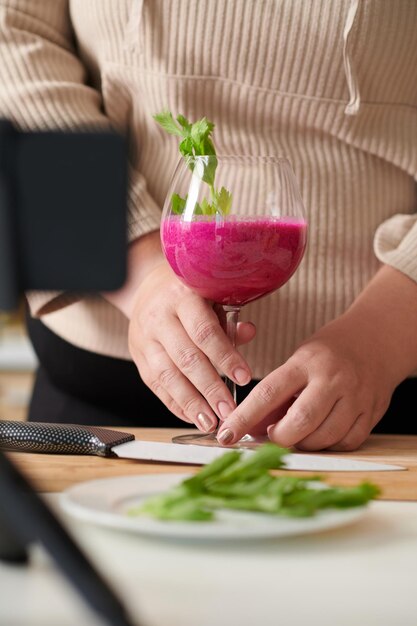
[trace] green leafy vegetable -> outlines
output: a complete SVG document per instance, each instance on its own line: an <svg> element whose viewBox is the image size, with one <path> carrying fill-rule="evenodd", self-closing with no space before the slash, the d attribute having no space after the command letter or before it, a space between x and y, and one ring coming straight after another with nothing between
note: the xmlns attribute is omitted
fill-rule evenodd
<svg viewBox="0 0 417 626"><path fill-rule="evenodd" d="M172 211L176 214L182 214L185 208L186 203L187 199L187 195L185 198L181 198L178 194L174 193L171 198Z"/></svg>
<svg viewBox="0 0 417 626"><path fill-rule="evenodd" d="M379 489L373 484L364 482L352 488L334 487L319 489L313 485L322 479L317 476L299 478L294 476L273 476L269 470L282 468L285 464L283 458L289 451L269 442L250 455L243 455L239 449L227 452L204 467L197 473L167 492L150 498L143 505L130 509L129 516L144 515L164 520L199 521L209 521L215 518L215 509L234 509L293 517L304 517L313 516L318 510L329 508L346 508L364 505L379 494Z"/></svg>
<svg viewBox="0 0 417 626"><path fill-rule="evenodd" d="M178 116L178 122L180 117L181 117L184 122L181 124L182 128L179 128L171 113L167 111L155 115L154 118L161 126L165 130L169 133L180 137L184 136L184 131L188 125L185 119L180 116Z"/></svg>
<svg viewBox="0 0 417 626"><path fill-rule="evenodd" d="M214 146L211 138L211 134L215 125L204 117L192 124L182 115L178 115L175 120L170 111L163 111L153 117L165 131L182 139L179 145L180 152L193 171L195 163L195 158L199 156L213 156L203 164L204 168L201 179L208 184L210 191L210 203L204 198L201 203L196 205L195 213L203 215L226 215L230 212L232 199L231 194L223 186L219 192L214 187L215 174L218 163ZM173 194L171 199L173 212L179 214L183 213L188 198L182 198L177 194Z"/></svg>

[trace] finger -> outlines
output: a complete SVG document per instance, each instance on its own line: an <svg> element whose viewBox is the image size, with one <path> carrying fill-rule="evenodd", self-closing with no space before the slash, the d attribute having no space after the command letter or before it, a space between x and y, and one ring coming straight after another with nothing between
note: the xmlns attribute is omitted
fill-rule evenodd
<svg viewBox="0 0 417 626"><path fill-rule="evenodd" d="M291 399L283 403L279 408L275 410L260 421L255 427L251 428L248 434L253 436L266 435L269 426L276 423L284 417L292 403L296 400L294 395Z"/></svg>
<svg viewBox="0 0 417 626"><path fill-rule="evenodd" d="M256 334L256 327L254 323L249 321L241 322L237 322L236 337L236 346L242 345L248 343L253 340ZM226 313L221 305L214 304L213 308L219 320L220 326L227 335L227 326Z"/></svg>
<svg viewBox="0 0 417 626"><path fill-rule="evenodd" d="M353 408L343 397L336 402L328 415L315 431L297 443L297 448L305 451L320 450L329 448L344 438L352 427L352 423L356 420L358 413L357 409Z"/></svg>
<svg viewBox="0 0 417 626"><path fill-rule="evenodd" d="M368 413L361 413L357 418L347 433L342 439L328 449L335 451L353 451L359 448L368 437L372 429L379 420L379 418L373 421Z"/></svg>
<svg viewBox="0 0 417 626"><path fill-rule="evenodd" d="M253 340L256 334L256 329L255 325L251 322L239 322L237 326L236 339L236 345L243 345L248 343Z"/></svg>
<svg viewBox="0 0 417 626"><path fill-rule="evenodd" d="M208 358L214 366L239 385L246 385L251 379L251 373L248 365L243 357L232 344L222 327L218 317L212 308L204 301L196 298L191 314L188 301L178 308L179 319L192 341Z"/></svg>
<svg viewBox="0 0 417 626"><path fill-rule="evenodd" d="M315 383L310 383L302 392L289 409L286 415L275 425L268 427L268 437L275 443L284 447L290 447L296 445L317 429L328 416L338 399L335 392L333 392L329 389L324 389L322 383L317 382Z"/></svg>
<svg viewBox="0 0 417 626"><path fill-rule="evenodd" d="M169 410L173 414L180 419L192 425L192 420L185 415L180 407L166 391L159 385L151 383L152 377L151 373L148 368L143 365L143 361L147 362L145 358L142 354L141 365L140 367L136 364L141 379L161 401Z"/></svg>
<svg viewBox="0 0 417 626"><path fill-rule="evenodd" d="M204 398L200 395L192 384L179 370L169 356L161 344L158 348L149 346L146 356L148 371L146 383L157 396L161 398L171 398L186 418L196 425L198 429L204 432L211 432L216 429L218 421L216 416Z"/></svg>
<svg viewBox="0 0 417 626"><path fill-rule="evenodd" d="M252 430L269 415L278 409L285 402L290 400L294 394L304 387L307 381L305 371L301 368L284 365L270 374L257 385L246 398L221 425L217 437L220 444L229 445L236 442L244 435Z"/></svg>
<svg viewBox="0 0 417 626"><path fill-rule="evenodd" d="M165 329L161 330L160 339L164 346L168 355L181 373L190 381L194 396L201 401L200 393L216 414L223 418L227 416L235 407L232 395L220 377L215 368L207 357L190 338L177 318ZM184 404L180 406L184 409Z"/></svg>
<svg viewBox="0 0 417 626"><path fill-rule="evenodd" d="M184 414L181 408L165 390L161 387L156 385L152 385L152 389L150 385L149 386L152 391L159 399L169 410L173 414L180 419L189 424L195 423L188 417Z"/></svg>

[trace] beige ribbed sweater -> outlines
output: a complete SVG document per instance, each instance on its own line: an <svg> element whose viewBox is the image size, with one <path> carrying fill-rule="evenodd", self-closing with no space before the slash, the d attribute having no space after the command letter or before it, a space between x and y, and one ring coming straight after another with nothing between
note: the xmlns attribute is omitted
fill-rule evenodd
<svg viewBox="0 0 417 626"><path fill-rule="evenodd" d="M417 161L417 0L64 0L0 0L0 115L9 117L22 129L110 125L132 138L129 232L131 240L159 227L160 212L177 155L177 141L158 128L151 115L166 108L195 120L204 115L216 123L215 142L219 153L283 154L289 157L299 182L309 221L309 244L304 260L288 284L272 295L247 306L243 315L258 325L258 338L244 351L256 377L261 377L288 357L300 341L345 310L384 261L417 280L417 208L416 193ZM100 297L79 300L72 294L39 293L29 296L33 315L60 309L41 318L56 334L85 349L128 359L126 318Z"/></svg>

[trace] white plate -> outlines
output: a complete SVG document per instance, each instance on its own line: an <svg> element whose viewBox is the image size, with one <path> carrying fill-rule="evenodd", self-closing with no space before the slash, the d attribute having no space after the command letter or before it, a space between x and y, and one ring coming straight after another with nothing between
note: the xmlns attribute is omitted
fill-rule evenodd
<svg viewBox="0 0 417 626"><path fill-rule="evenodd" d="M60 501L62 508L72 516L88 522L147 535L171 538L215 540L222 539L249 539L275 537L285 537L294 535L307 534L337 527L354 522L365 514L366 506L342 510L324 510L310 518L289 518L256 513L223 510L216 512L216 520L209 522L182 522L164 521L141 517L131 517L126 514L130 508L139 504L150 496L163 492L193 474L152 474L147 475L110 478L80 483L68 489L61 494Z"/></svg>

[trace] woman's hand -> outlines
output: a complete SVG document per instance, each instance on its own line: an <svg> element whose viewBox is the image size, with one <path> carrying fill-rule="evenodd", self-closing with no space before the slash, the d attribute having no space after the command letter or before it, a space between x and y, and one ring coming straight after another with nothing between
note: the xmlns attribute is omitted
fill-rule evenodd
<svg viewBox="0 0 417 626"><path fill-rule="evenodd" d="M227 337L221 323L221 311L216 312L213 305L196 294L176 277L161 253L158 233L152 233L137 241L129 253L130 278L126 286L118 294L105 294L107 298L130 318L129 333L129 349L142 379L171 411L186 422L193 423L205 433L215 430L219 418L225 418L235 407L232 396L218 373L220 371L241 385L250 381L251 375L248 365ZM255 326L250 323L242 323L238 325L237 342L241 344L250 341L255 336Z"/></svg>
<svg viewBox="0 0 417 626"><path fill-rule="evenodd" d="M235 408L231 394L217 372L216 368L240 384L248 383L252 375L244 359L229 341L211 304L196 294L178 280L168 265L164 263L153 270L141 284L137 291L129 329L129 347L142 379L172 412L180 418L195 425L204 432L211 432L216 428L218 421L216 416L224 418ZM238 333L240 344L249 341L255 334L253 324L240 324Z"/></svg>
<svg viewBox="0 0 417 626"><path fill-rule="evenodd" d="M354 450L362 444L386 410L395 387L417 367L417 334L415 330L417 315L417 285L407 277L390 267L384 267L345 314L321 329L299 347L286 363L274 371L258 384L246 399L221 426L218 436L220 442L227 445L235 442L246 433L263 430L274 443L287 447L294 446L304 450L317 450L329 448L335 450Z"/></svg>
<svg viewBox="0 0 417 626"><path fill-rule="evenodd" d="M281 446L288 447L295 446L304 450L317 450L327 448L350 450L357 448L367 437L388 406L393 387L387 383L383 368L379 367L378 360L370 358L374 346L358 343L353 330L349 333L342 320L322 329L322 330L302 345L284 365L275 370L259 383L248 397L224 424L218 436L221 443L231 443L247 432L253 432L260 419L270 439ZM220 438L228 428L235 436L226 442ZM285 404L288 410L284 412L281 407Z"/></svg>

